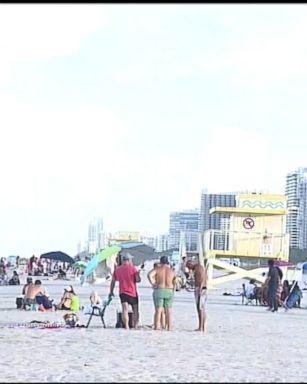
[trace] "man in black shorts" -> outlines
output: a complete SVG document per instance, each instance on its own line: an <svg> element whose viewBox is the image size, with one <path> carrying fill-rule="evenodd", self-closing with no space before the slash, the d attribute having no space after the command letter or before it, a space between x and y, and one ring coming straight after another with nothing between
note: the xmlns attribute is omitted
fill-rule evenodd
<svg viewBox="0 0 307 384"><path fill-rule="evenodd" d="M137 292L136 283L140 281L139 271L133 265L130 260L131 258L129 254L128 254L122 256L121 260L122 264L115 269L112 279L110 287L110 291L109 296L114 296L114 289L116 281L120 282L119 283L119 288L120 298L122 305L122 317L124 328L129 329L129 315L128 313L129 305L131 305L133 313L133 327L136 328L138 324L139 317L138 304L138 296Z"/></svg>

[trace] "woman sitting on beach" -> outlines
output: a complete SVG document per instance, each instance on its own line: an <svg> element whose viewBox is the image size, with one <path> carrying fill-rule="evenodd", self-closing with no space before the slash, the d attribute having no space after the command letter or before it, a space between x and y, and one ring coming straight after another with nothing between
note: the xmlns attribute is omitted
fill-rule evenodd
<svg viewBox="0 0 307 384"><path fill-rule="evenodd" d="M64 289L64 293L59 304L57 305L57 309L64 310L68 310L77 311L81 308L80 307L79 299L74 290L72 286L70 285Z"/></svg>

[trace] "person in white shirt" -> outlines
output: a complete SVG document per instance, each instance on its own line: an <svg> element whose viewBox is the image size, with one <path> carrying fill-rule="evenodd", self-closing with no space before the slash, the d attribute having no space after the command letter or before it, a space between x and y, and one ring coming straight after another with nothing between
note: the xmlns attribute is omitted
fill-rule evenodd
<svg viewBox="0 0 307 384"><path fill-rule="evenodd" d="M246 293L246 297L249 299L253 298L255 294L255 288L257 287L254 279L253 279L248 282L250 283L247 283L245 287Z"/></svg>

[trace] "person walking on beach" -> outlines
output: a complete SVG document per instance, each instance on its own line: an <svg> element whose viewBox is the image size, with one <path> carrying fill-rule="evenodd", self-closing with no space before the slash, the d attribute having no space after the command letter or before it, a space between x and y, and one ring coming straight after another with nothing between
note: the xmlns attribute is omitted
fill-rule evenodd
<svg viewBox="0 0 307 384"><path fill-rule="evenodd" d="M206 316L205 308L207 299L207 272L205 268L200 264L189 259L186 264L187 268L193 271L194 275L195 283L195 290L194 292L196 305L198 316L199 325L197 331L205 332L205 328Z"/></svg>
<svg viewBox="0 0 307 384"><path fill-rule="evenodd" d="M155 308L155 314L154 329L157 330L161 329L161 317L164 310L165 310L165 325L167 330L172 330L172 306L175 288L176 286L176 276L174 271L170 268L167 256L162 256L160 259L160 263L157 267L152 269L148 274L148 279L153 288L154 288L153 297Z"/></svg>
<svg viewBox="0 0 307 384"><path fill-rule="evenodd" d="M268 275L268 302L269 308L268 306L267 310L273 312L279 311L278 310L277 291L280 281L279 273L277 269L274 265L274 260L269 258L268 263L269 268Z"/></svg>
<svg viewBox="0 0 307 384"><path fill-rule="evenodd" d="M133 313L133 327L136 328L138 324L139 319L138 300L138 296L136 284L141 281L140 277L139 272L135 266L131 262L131 256L128 254L121 256L121 264L114 271L110 287L110 291L109 296L110 298L114 296L114 289L116 281L120 282L119 283L119 294L122 306L122 318L125 329L129 329L129 323L128 306L131 305Z"/></svg>

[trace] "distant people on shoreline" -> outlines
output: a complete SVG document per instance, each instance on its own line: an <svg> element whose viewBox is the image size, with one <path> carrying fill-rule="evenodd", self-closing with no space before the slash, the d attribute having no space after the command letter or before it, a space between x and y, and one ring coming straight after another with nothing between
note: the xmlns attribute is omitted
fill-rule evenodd
<svg viewBox="0 0 307 384"><path fill-rule="evenodd" d="M20 281L19 276L16 270L13 273L13 275L9 281L9 285L20 285Z"/></svg>

